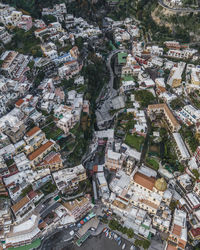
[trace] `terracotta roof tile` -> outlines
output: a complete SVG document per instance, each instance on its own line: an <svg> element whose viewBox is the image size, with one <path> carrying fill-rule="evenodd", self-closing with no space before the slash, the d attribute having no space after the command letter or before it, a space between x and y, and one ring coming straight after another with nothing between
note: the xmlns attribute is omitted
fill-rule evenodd
<svg viewBox="0 0 200 250"><path fill-rule="evenodd" d="M47 141L46 143L41 146L36 150L28 156L28 158L31 162L33 160L48 149L49 147L53 145L53 142L51 141Z"/></svg>
<svg viewBox="0 0 200 250"><path fill-rule="evenodd" d="M44 30L48 28L46 27L40 29L38 29L34 32L39 32Z"/></svg>
<svg viewBox="0 0 200 250"><path fill-rule="evenodd" d="M166 250L176 250L178 249L174 246L168 243Z"/></svg>
<svg viewBox="0 0 200 250"><path fill-rule="evenodd" d="M68 65L73 64L77 62L76 60L71 60L73 61L70 61L66 63L64 63L64 65Z"/></svg>
<svg viewBox="0 0 200 250"><path fill-rule="evenodd" d="M37 196L37 192L36 192L32 190L28 193L28 196L31 200L35 197Z"/></svg>
<svg viewBox="0 0 200 250"><path fill-rule="evenodd" d="M40 127L35 126L35 127L28 131L26 134L27 137L30 137L42 129L38 128Z"/></svg>
<svg viewBox="0 0 200 250"><path fill-rule="evenodd" d="M178 236L180 236L181 235L182 227L178 225L175 224L173 228L173 229L172 233Z"/></svg>
<svg viewBox="0 0 200 250"><path fill-rule="evenodd" d="M15 213L21 209L23 206L24 208L24 204L25 206L30 200L28 196L23 197L19 202L18 202L11 207L14 213Z"/></svg>
<svg viewBox="0 0 200 250"><path fill-rule="evenodd" d="M154 184L155 186L155 180L156 182L155 178L151 177L149 177L141 173L137 172L134 176L133 179L135 180L133 181L144 187L150 190L153 190Z"/></svg>
<svg viewBox="0 0 200 250"><path fill-rule="evenodd" d="M23 99L20 99L14 104L19 107L24 103L24 100Z"/></svg>

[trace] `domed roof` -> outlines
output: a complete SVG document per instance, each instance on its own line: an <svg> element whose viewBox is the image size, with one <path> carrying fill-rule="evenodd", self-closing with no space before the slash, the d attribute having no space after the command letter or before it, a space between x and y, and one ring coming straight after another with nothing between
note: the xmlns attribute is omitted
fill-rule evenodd
<svg viewBox="0 0 200 250"><path fill-rule="evenodd" d="M155 186L158 191L165 191L167 188L167 184L164 178L159 178L161 179L157 179L155 183Z"/></svg>

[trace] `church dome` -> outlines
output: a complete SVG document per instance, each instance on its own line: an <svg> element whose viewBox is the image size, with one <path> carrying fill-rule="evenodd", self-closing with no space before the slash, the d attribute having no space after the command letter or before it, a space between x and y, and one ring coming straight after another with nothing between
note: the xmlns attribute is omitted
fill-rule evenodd
<svg viewBox="0 0 200 250"><path fill-rule="evenodd" d="M161 179L157 179L155 183L155 186L158 191L163 191L164 192L167 188L167 184L164 178L159 178Z"/></svg>

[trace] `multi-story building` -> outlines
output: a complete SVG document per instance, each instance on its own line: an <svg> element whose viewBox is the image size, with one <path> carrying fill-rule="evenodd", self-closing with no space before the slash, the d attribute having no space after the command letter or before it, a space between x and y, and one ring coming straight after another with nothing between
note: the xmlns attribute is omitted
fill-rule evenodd
<svg viewBox="0 0 200 250"><path fill-rule="evenodd" d="M189 160L190 156L189 151L188 151L186 146L180 134L178 133L173 133L173 137L175 144L173 144L178 158L180 162L184 162L188 160Z"/></svg>
<svg viewBox="0 0 200 250"><path fill-rule="evenodd" d="M174 212L172 224L168 240L168 245L166 249L173 249L169 246L173 246L175 247L174 249L185 249L187 242L187 214L183 211L176 209L175 208L175 212Z"/></svg>
<svg viewBox="0 0 200 250"><path fill-rule="evenodd" d="M60 67L58 70L59 76L62 78L70 79L73 76L79 73L80 69L78 62L75 60L71 60L73 61L70 61L64 64L64 66Z"/></svg>
<svg viewBox="0 0 200 250"><path fill-rule="evenodd" d="M132 190L134 190L134 195L132 195L131 199L131 203L136 206L148 211L148 212L152 214L156 214L157 210L160 208L161 204L162 201L169 205L172 197L168 190L167 189L167 184L164 178L158 179L156 181L155 177L149 176L145 174L137 171L133 177L133 185Z"/></svg>
<svg viewBox="0 0 200 250"><path fill-rule="evenodd" d="M18 223L19 222L23 220L23 219L29 215L30 215L30 213L34 210L35 206L33 202L32 202L28 196L25 196L11 207L13 213Z"/></svg>
<svg viewBox="0 0 200 250"><path fill-rule="evenodd" d="M25 125L23 121L20 121L19 123L12 127L8 122L7 126L8 125L5 129L4 132L10 139L13 143L15 143L21 139L22 139L22 138L24 134L25 129Z"/></svg>
<svg viewBox="0 0 200 250"><path fill-rule="evenodd" d="M1 72L6 76L9 78L20 81L24 80L25 75L25 72L29 70L28 66L29 60L30 62L31 57L26 55L20 54L18 52L14 51L7 51L1 56L1 60L3 60L3 62L1 66Z"/></svg>
<svg viewBox="0 0 200 250"><path fill-rule="evenodd" d="M183 174L177 177L176 181L176 185L175 188L179 194L180 193L183 196L187 193L191 192L193 188L192 182L192 178L186 173L184 174Z"/></svg>
<svg viewBox="0 0 200 250"><path fill-rule="evenodd" d="M178 50L174 49L170 49L167 53L168 56L170 57L182 59L182 58L184 59L188 59L192 57L196 52L197 54L197 50L193 49Z"/></svg>
<svg viewBox="0 0 200 250"><path fill-rule="evenodd" d="M25 171L29 169L31 169L30 163L25 154L23 153L21 153L17 155L13 158L17 168L18 168L19 171Z"/></svg>
<svg viewBox="0 0 200 250"><path fill-rule="evenodd" d="M63 168L63 166L62 159L60 153L53 151L52 151L44 157L42 162L37 165L36 168L48 168L52 171L56 171L62 168Z"/></svg>
<svg viewBox="0 0 200 250"><path fill-rule="evenodd" d="M192 68L191 73L191 84L198 85L199 87L200 83L200 73L199 69L195 68Z"/></svg>
<svg viewBox="0 0 200 250"><path fill-rule="evenodd" d="M5 241L6 234L8 234L10 232L12 223L12 219L10 209L10 203L9 199L6 198L4 199L1 198L0 207L0 238L1 242L4 241Z"/></svg>
<svg viewBox="0 0 200 250"><path fill-rule="evenodd" d="M32 17L28 15L22 15L21 19L17 26L22 29L26 30L27 31L31 29L33 25L32 21Z"/></svg>
<svg viewBox="0 0 200 250"><path fill-rule="evenodd" d="M135 166L136 161L135 158L134 158L130 156L128 156L127 160L126 158L125 166L123 166L126 174L128 175L132 175L130 174L132 173Z"/></svg>
<svg viewBox="0 0 200 250"><path fill-rule="evenodd" d="M74 126L76 121L75 122L75 118L73 114L69 113L65 113L61 119L59 121L58 119L57 126L58 127L63 130L65 134L68 134L70 129L74 127L72 126Z"/></svg>
<svg viewBox="0 0 200 250"><path fill-rule="evenodd" d="M193 189L193 193L194 191L197 195L198 196L200 197L200 182L198 181L196 181Z"/></svg>
<svg viewBox="0 0 200 250"><path fill-rule="evenodd" d="M11 42L12 36L6 31L5 27L0 27L0 40L5 44L6 44L10 42Z"/></svg>
<svg viewBox="0 0 200 250"><path fill-rule="evenodd" d="M55 44L51 42L49 42L49 43L41 45L41 48L43 52L44 56L45 56L52 60L56 59L58 56L57 49Z"/></svg>
<svg viewBox="0 0 200 250"><path fill-rule="evenodd" d="M167 48L172 49L180 49L181 47L180 43L176 41L167 41L163 43L165 44Z"/></svg>
<svg viewBox="0 0 200 250"><path fill-rule="evenodd" d="M170 209L165 209L167 210L160 210L157 214L153 216L153 221L152 219L153 226L157 229L158 229L163 232L168 233L170 228L171 222L171 218L172 218Z"/></svg>
<svg viewBox="0 0 200 250"><path fill-rule="evenodd" d="M55 146L55 142L50 140L48 141L43 144L33 152L32 153L28 155L28 158L32 167L35 168L36 168L39 163L43 161L44 156L48 154Z"/></svg>
<svg viewBox="0 0 200 250"><path fill-rule="evenodd" d="M114 152L112 149L108 149L105 156L105 165L108 169L112 171L116 171L122 168L123 162L123 158L121 153Z"/></svg>
<svg viewBox="0 0 200 250"><path fill-rule="evenodd" d="M185 106L178 112L176 112L178 117L182 120L185 124L190 126L191 125L198 123L200 119L200 110L197 110L196 108L191 105L187 105Z"/></svg>
<svg viewBox="0 0 200 250"><path fill-rule="evenodd" d="M39 147L46 139L45 133L43 133L41 129L39 127L35 127L33 128L27 132L25 136L24 135L24 139L27 145L26 145L24 149L26 154L27 154L27 155L31 153Z"/></svg>
<svg viewBox="0 0 200 250"><path fill-rule="evenodd" d="M174 67L171 71L168 79L167 84L174 88L177 87L179 87L180 86L182 81L182 76L180 75L182 75L179 69L179 68Z"/></svg>
<svg viewBox="0 0 200 250"><path fill-rule="evenodd" d="M64 206L67 210L70 215L74 217L75 221L77 221L84 217L92 208L92 205L90 199L86 197L81 197L83 198L75 199L77 200L67 202L63 204Z"/></svg>
<svg viewBox="0 0 200 250"><path fill-rule="evenodd" d="M37 29L34 33L36 37L37 38L43 39L41 38L45 35L50 35L50 31L48 27L42 27L44 28Z"/></svg>
<svg viewBox="0 0 200 250"><path fill-rule="evenodd" d="M71 192L79 187L79 182L83 181L87 178L85 169L82 165L78 165L78 166L71 168L66 168L53 173L53 177L58 189L63 193L67 192Z"/></svg>

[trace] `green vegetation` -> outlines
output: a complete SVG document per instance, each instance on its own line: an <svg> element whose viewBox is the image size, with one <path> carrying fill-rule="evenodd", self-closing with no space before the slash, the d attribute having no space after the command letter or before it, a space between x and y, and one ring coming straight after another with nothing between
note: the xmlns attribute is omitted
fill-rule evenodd
<svg viewBox="0 0 200 250"><path fill-rule="evenodd" d="M39 239L34 240L31 244L30 244L18 247L8 248L8 250L27 250L36 249L40 246L41 242L41 240Z"/></svg>
<svg viewBox="0 0 200 250"><path fill-rule="evenodd" d="M57 127L55 123L53 123L43 129L44 133L45 132L47 139L50 139L57 140L57 138L63 134L65 133L61 130L61 129Z"/></svg>
<svg viewBox="0 0 200 250"><path fill-rule="evenodd" d="M44 194L45 195L52 193L57 189L56 185L54 184L50 181L48 182L43 186L42 186L41 190Z"/></svg>
<svg viewBox="0 0 200 250"><path fill-rule="evenodd" d="M196 139L196 138L193 131L192 127L187 127L184 125L182 125L180 132L180 133L185 140L189 146L191 150L194 153L195 152L197 147L198 147L199 143L198 139Z"/></svg>
<svg viewBox="0 0 200 250"><path fill-rule="evenodd" d="M34 81L35 88L36 87L38 87L44 79L45 77L45 73L42 71L40 71L37 75Z"/></svg>
<svg viewBox="0 0 200 250"><path fill-rule="evenodd" d="M78 189L74 190L73 193L67 194L70 196L74 196L84 193L88 193L92 194L92 185L89 179L85 179L87 180L84 180L80 182L79 183Z"/></svg>
<svg viewBox="0 0 200 250"><path fill-rule="evenodd" d="M88 193L92 191L92 185L90 181L88 180L90 179L86 179L86 180L79 182L79 189L83 192L84 192Z"/></svg>
<svg viewBox="0 0 200 250"><path fill-rule="evenodd" d="M28 67L32 70L34 66L34 61L30 61L28 65Z"/></svg>
<svg viewBox="0 0 200 250"><path fill-rule="evenodd" d="M118 63L121 64L126 64L126 59L128 55L129 54L125 53L121 52L122 53L118 53Z"/></svg>
<svg viewBox="0 0 200 250"><path fill-rule="evenodd" d="M44 22L48 25L49 24L57 21L57 18L55 16L49 15L44 15L43 18Z"/></svg>
<svg viewBox="0 0 200 250"><path fill-rule="evenodd" d="M134 233L133 229L129 228L128 227L127 231L126 235L127 233L128 238L133 238L134 237Z"/></svg>
<svg viewBox="0 0 200 250"><path fill-rule="evenodd" d="M129 113L127 113L123 112L125 113L120 113L118 116L117 126L116 130L121 130L125 133L129 133L129 130L133 129L135 123L133 114ZM115 113L113 112L115 111L111 112L111 113Z"/></svg>
<svg viewBox="0 0 200 250"><path fill-rule="evenodd" d="M164 151L162 157L162 164L168 163L171 167L172 166L174 171L177 171L178 169L178 165L179 165L176 153L175 152L173 147L172 142L169 138L163 138L162 142L163 148L164 146Z"/></svg>
<svg viewBox="0 0 200 250"><path fill-rule="evenodd" d="M137 80L131 75L125 75L127 76L123 76L122 79L125 81L132 81Z"/></svg>
<svg viewBox="0 0 200 250"><path fill-rule="evenodd" d="M183 166L179 163L177 156L174 150L173 143L169 135L167 130L163 127L161 127L159 133L160 131L160 137L159 144L156 144L160 146L160 154L156 154L161 160L162 165L166 165L170 172L177 171L184 171L184 170ZM153 146L153 144L151 142L150 150ZM150 157L152 155L155 155L150 152L149 153ZM152 123L152 126L154 130L154 123Z"/></svg>
<svg viewBox="0 0 200 250"><path fill-rule="evenodd" d="M144 137L136 135L136 134L133 135L127 134L125 139L125 143L129 146L136 149L136 150L140 152L145 139L144 138Z"/></svg>
<svg viewBox="0 0 200 250"><path fill-rule="evenodd" d="M140 102L141 106L144 108L145 108L150 104L156 103L155 102L156 99L153 94L147 90L138 90L140 91L136 91L134 92L136 100L139 102Z"/></svg>
<svg viewBox="0 0 200 250"><path fill-rule="evenodd" d="M8 167L12 165L14 162L14 160L12 159L6 159L5 162Z"/></svg>
<svg viewBox="0 0 200 250"><path fill-rule="evenodd" d="M31 55L35 57L40 57L42 56L42 52L40 46L40 40L35 37L34 32L34 30L36 29L32 28L28 31L22 30L24 29L14 28L13 30L14 36L12 40L9 44L5 45L5 48L8 50L13 50L13 48L17 51L23 54Z"/></svg>
<svg viewBox="0 0 200 250"><path fill-rule="evenodd" d="M83 125L83 123L79 124L77 122L76 126L72 129L69 131L76 137L75 141L76 141L74 145L75 147L72 153L68 156L67 161L68 165L74 165L72 166L80 164L82 158L85 153L86 153L88 146L89 141L92 136L91 126L90 123L85 124L85 120ZM84 127L84 131L83 129Z"/></svg>
<svg viewBox="0 0 200 250"><path fill-rule="evenodd" d="M27 195L31 190L32 192L32 185L28 185L27 187L22 190L21 195L23 197Z"/></svg>
<svg viewBox="0 0 200 250"><path fill-rule="evenodd" d="M200 14L198 13L199 14L189 13L191 14L179 15L172 15L169 19L168 21L173 24L175 25L176 31L176 38L180 40L183 40L185 43L190 41L190 40L189 32L194 32L194 34L199 34L200 22ZM185 32L185 37L184 35Z"/></svg>
<svg viewBox="0 0 200 250"><path fill-rule="evenodd" d="M32 0L2 0L3 3L11 5L19 9L22 9L24 13L25 11L27 15L28 14L29 14L35 18L41 18L40 10L43 8L48 7L53 7L53 5L58 3L64 2L61 0L44 0L40 1Z"/></svg>
<svg viewBox="0 0 200 250"><path fill-rule="evenodd" d="M192 172L196 179L197 180L199 180L200 175L199 174L198 170L197 169L193 169Z"/></svg>
<svg viewBox="0 0 200 250"><path fill-rule="evenodd" d="M178 204L178 201L172 200L170 203L169 207L171 211L174 211L176 208Z"/></svg>
<svg viewBox="0 0 200 250"><path fill-rule="evenodd" d="M140 248L141 247L145 248L143 249L148 249L151 243L150 242L150 241L144 239L142 240L136 239L134 243L134 245Z"/></svg>
<svg viewBox="0 0 200 250"><path fill-rule="evenodd" d="M57 127L55 122L51 122L51 123L42 129L45 134L46 134L46 138L49 139L57 140L57 138L63 134L65 133L61 130L61 129Z"/></svg>
<svg viewBox="0 0 200 250"><path fill-rule="evenodd" d="M116 91L117 90L120 88L121 82L120 78L117 76L114 77L113 87Z"/></svg>
<svg viewBox="0 0 200 250"><path fill-rule="evenodd" d="M153 158L149 158L149 156L146 160L146 163L152 168L157 171L159 168L159 163Z"/></svg>
<svg viewBox="0 0 200 250"><path fill-rule="evenodd" d="M99 93L106 82L108 82L109 78L107 69L105 63L100 59L93 54L90 54L89 57L92 63L88 65L83 67L82 72L81 72L84 77L85 81L87 84L87 91L86 89L87 94L87 98L90 102L92 110L93 111L94 111L96 100L97 96L98 98Z"/></svg>
<svg viewBox="0 0 200 250"><path fill-rule="evenodd" d="M190 93L189 96L192 102L197 109L200 109L200 104L199 100L195 97L194 93Z"/></svg>
<svg viewBox="0 0 200 250"><path fill-rule="evenodd" d="M125 227L124 227L117 221L113 219L109 221L109 224L108 224L111 230L117 230L124 234L128 234L126 235L130 238L133 238L134 236L134 232L130 227L129 229Z"/></svg>
<svg viewBox="0 0 200 250"><path fill-rule="evenodd" d="M184 105L184 104L180 98L177 98L173 100L170 102L170 105L173 110L177 110L182 108Z"/></svg>
<svg viewBox="0 0 200 250"><path fill-rule="evenodd" d="M77 46L80 52L82 50L84 42L84 39L81 37L79 37L75 39L75 43Z"/></svg>

